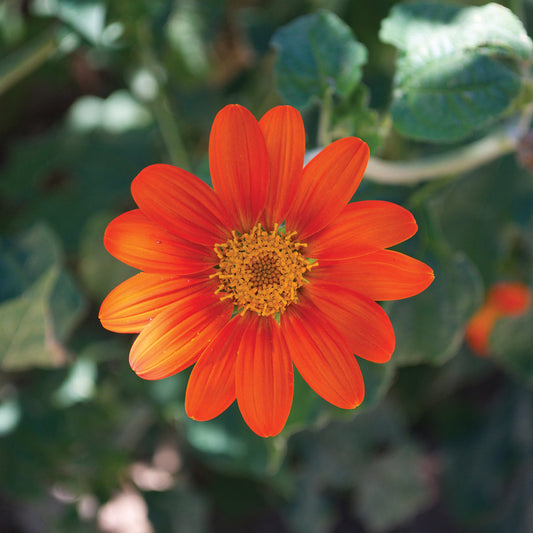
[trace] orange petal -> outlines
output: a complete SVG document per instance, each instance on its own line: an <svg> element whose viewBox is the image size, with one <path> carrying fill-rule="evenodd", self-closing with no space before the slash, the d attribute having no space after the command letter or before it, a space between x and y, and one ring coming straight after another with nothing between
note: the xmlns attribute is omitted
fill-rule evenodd
<svg viewBox="0 0 533 533"><path fill-rule="evenodd" d="M479 355L487 355L489 351L489 342L490 336L497 320L501 315L495 308L489 305L484 305L475 313L469 321L465 333L466 341L470 348Z"/></svg>
<svg viewBox="0 0 533 533"><path fill-rule="evenodd" d="M143 169L134 180L131 187L133 198L144 214L171 233L186 240L211 247L216 243L223 242L227 239L229 232L226 228L230 223L228 217L224 212L216 195L210 187L195 176L179 168L170 165L156 164Z"/></svg>
<svg viewBox="0 0 533 533"><path fill-rule="evenodd" d="M168 278L158 274L140 273L120 284L110 292L103 302L100 309L99 318L106 329L120 333L138 333L163 309L196 292L208 290L215 291L217 284L211 280L206 281L201 278Z"/></svg>
<svg viewBox="0 0 533 533"><path fill-rule="evenodd" d="M434 276L432 269L424 263L401 253L388 250L383 250L351 260L330 263L325 261L320 262L318 267L314 268L309 275L308 279L316 278L348 288L373 300L381 301L401 299L413 296L423 291L432 283Z"/></svg>
<svg viewBox="0 0 533 533"><path fill-rule="evenodd" d="M280 335L280 328L274 319L250 314L245 317L250 323L242 338L237 359L236 370L236 396L242 416L250 428L259 435L265 437L277 435L284 427L291 408L293 393L293 366L286 347Z"/></svg>
<svg viewBox="0 0 533 533"><path fill-rule="evenodd" d="M358 406L364 398L364 382L358 363L346 343L323 317L314 306L307 302L303 302L289 307L281 316L281 328L293 362L304 379L315 392L329 402L338 407L350 409Z"/></svg>
<svg viewBox="0 0 533 533"><path fill-rule="evenodd" d="M200 354L231 318L232 310L232 305L221 301L212 293L198 293L183 299L177 304L169 306L144 328L135 341L130 352L130 364L133 370L141 377L145 379L161 379L177 373L186 368L196 361Z"/></svg>
<svg viewBox="0 0 533 533"><path fill-rule="evenodd" d="M232 219L235 231L248 232L258 220L265 205L269 180L269 162L265 140L258 123L252 114L246 108L236 105L228 105L217 114L212 127L209 145L209 158L211 175L214 188Z"/></svg>
<svg viewBox="0 0 533 533"><path fill-rule="evenodd" d="M383 201L361 201L347 205L335 220L320 232L312 236L307 242L306 256L318 259L335 260L349 259L392 246L404 241L414 235L417 230L417 225L413 216L409 211L394 203Z"/></svg>
<svg viewBox="0 0 533 533"><path fill-rule="evenodd" d="M353 195L363 176L369 157L369 147L358 138L348 137L336 141L325 148L308 163L304 169L301 180L293 201L286 216L286 226L289 231L298 231L298 239L305 239L321 230L333 221L346 205Z"/></svg>
<svg viewBox="0 0 533 533"><path fill-rule="evenodd" d="M214 251L200 245L190 243L170 234L147 218L140 210L132 210L113 219L106 229L104 237L104 244L108 252L115 257L125 263L146 272L161 273L172 275L185 275L204 271L212 267L216 262L216 256Z"/></svg>
<svg viewBox="0 0 533 533"><path fill-rule="evenodd" d="M281 224L284 219L288 207L292 201L302 175L305 152L305 132L303 122L300 113L291 106L277 106L266 113L259 122L262 131L265 139L270 163L270 182L265 209L265 224L268 229L273 229L275 223Z"/></svg>
<svg viewBox="0 0 533 533"><path fill-rule="evenodd" d="M315 280L307 285L303 295L308 295L317 308L317 314L323 313L347 343L350 350L358 356L376 363L384 363L389 361L395 347L395 335L389 318L383 309L374 301L344 287Z"/></svg>
<svg viewBox="0 0 533 533"><path fill-rule="evenodd" d="M194 367L190 376L185 397L185 407L187 415L191 418L197 420L209 420L221 414L236 399L235 386L235 366L238 348L248 322L237 315L231 320L209 345L201 355Z"/></svg>
<svg viewBox="0 0 533 533"><path fill-rule="evenodd" d="M489 290L487 296L488 303L493 306L504 315L519 315L525 312L529 307L531 303L531 289L525 284L518 282L500 282L493 285Z"/></svg>

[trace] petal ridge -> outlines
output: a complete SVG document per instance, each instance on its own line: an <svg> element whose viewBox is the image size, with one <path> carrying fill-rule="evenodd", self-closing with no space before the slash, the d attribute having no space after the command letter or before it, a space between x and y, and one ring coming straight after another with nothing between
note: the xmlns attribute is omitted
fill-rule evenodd
<svg viewBox="0 0 533 533"><path fill-rule="evenodd" d="M390 360L395 347L395 337L392 325L388 316L381 306L374 301L351 290L333 283L322 282L315 280L306 287L303 296L308 297L316 307L316 313L323 315L339 333L346 342L352 353L360 357L376 363L384 363Z"/></svg>
<svg viewBox="0 0 533 533"><path fill-rule="evenodd" d="M413 236L417 230L417 224L412 214L406 209L393 202L368 200L351 203L346 206L335 220L325 228L311 237L307 242L306 254L311 258L330 260L340 260L351 259L390 247L400 243Z"/></svg>
<svg viewBox="0 0 533 533"><path fill-rule="evenodd" d="M305 239L316 233L328 225L341 211L352 197L361 181L369 158L369 146L360 139L353 137L347 137L333 142L313 158L305 167L293 201L287 213L286 220L287 228L291 231L297 231L299 239Z"/></svg>
<svg viewBox="0 0 533 533"><path fill-rule="evenodd" d="M133 198L141 210L152 220L161 225L169 232L187 240L211 247L218 242L222 242L230 232L226 229L230 222L220 203L219 199L211 188L200 179L180 168L165 164L154 164L143 169L132 182L131 189Z"/></svg>
<svg viewBox="0 0 533 533"><path fill-rule="evenodd" d="M99 314L99 319L105 328L112 331L122 333L138 333L165 308L192 294L202 291L213 291L217 288L211 279L206 281L201 278L169 277L159 274L154 274L141 272L123 282L113 289L102 302Z"/></svg>
<svg viewBox="0 0 533 533"><path fill-rule="evenodd" d="M226 302L221 301L213 294L199 293L189 296L177 304L168 307L164 310L142 330L134 342L130 352L130 365L137 375L145 379L161 379L177 373L194 363L205 348L231 318L232 306Z"/></svg>
<svg viewBox="0 0 533 533"><path fill-rule="evenodd" d="M247 326L247 322L238 315L231 320L225 326L201 354L191 373L187 387L185 399L185 409L188 416L195 420L209 420L217 416L230 406L236 398L235 387L235 371L238 349L242 336Z"/></svg>
<svg viewBox="0 0 533 533"><path fill-rule="evenodd" d="M265 437L277 435L283 428L288 417L292 403L293 393L293 366L286 347L281 337L279 326L272 317L261 317L257 316L249 317L249 325L242 338L237 359L235 376L236 394L239 408L244 419L250 428L259 435Z"/></svg>
<svg viewBox="0 0 533 533"><path fill-rule="evenodd" d="M129 265L147 272L160 273L171 275L186 275L204 271L215 265L215 251L197 244L190 243L169 233L146 217L139 208L124 213L113 219L107 227L104 236L104 245L108 252L116 258Z"/></svg>
<svg viewBox="0 0 533 533"><path fill-rule="evenodd" d="M282 334L285 339L291 355L292 361L303 378L314 391L328 402L338 407L349 409L356 408L364 399L364 384L362 375L356 359L340 335L326 322L309 301L302 300L301 303L290 306L281 317Z"/></svg>
<svg viewBox="0 0 533 533"><path fill-rule="evenodd" d="M286 105L274 107L265 114L259 122L260 127L264 136L269 157L270 165L270 183L265 208L265 227L272 231L274 224L281 224L292 200L302 176L305 153L305 134L304 125L300 113L294 108Z"/></svg>
<svg viewBox="0 0 533 533"><path fill-rule="evenodd" d="M209 143L209 159L211 175L214 189L232 219L235 231L248 232L258 220L261 215L265 205L269 180L269 160L265 140L257 121L250 111L240 105L227 105L217 115L213 123Z"/></svg>
<svg viewBox="0 0 533 533"><path fill-rule="evenodd" d="M313 269L309 274L308 279L314 278L333 282L348 288L373 300L380 301L385 301L401 299L417 295L428 287L434 280L433 270L426 264L405 254L390 250L381 250L352 260L335 262L321 261L318 267Z"/></svg>

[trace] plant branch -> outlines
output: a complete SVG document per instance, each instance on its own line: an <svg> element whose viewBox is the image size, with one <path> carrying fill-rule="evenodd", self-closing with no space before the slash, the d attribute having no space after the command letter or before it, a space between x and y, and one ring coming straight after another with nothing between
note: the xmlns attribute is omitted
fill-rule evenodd
<svg viewBox="0 0 533 533"><path fill-rule="evenodd" d="M533 112L533 104L529 104L518 117L504 127L481 139L464 146L445 153L408 161L390 161L375 157L370 158L365 174L365 178L378 183L394 185L410 185L439 178L450 175L454 175L466 172L488 163L502 156L515 151L520 140L528 132ZM306 152L306 162L316 155L321 149Z"/></svg>
<svg viewBox="0 0 533 533"><path fill-rule="evenodd" d="M365 174L366 178L378 183L408 185L439 178L445 176L463 173L474 169L515 150L518 139L504 131L499 131L472 143L468 145L446 153L422 158L411 161L389 161L376 157L371 157Z"/></svg>
<svg viewBox="0 0 533 533"><path fill-rule="evenodd" d="M55 52L58 46L55 32L47 31L42 35L29 43L23 48L15 52L3 59L0 65L0 95L24 78L30 74L47 61Z"/></svg>
<svg viewBox="0 0 533 533"><path fill-rule="evenodd" d="M162 69L152 48L152 38L144 23L138 24L138 37L140 48L140 56L142 65L152 74L157 81L158 85L158 90L154 100L150 103L152 112L159 129L161 136L169 157L170 163L187 171L191 171L191 165L184 144L180 129L171 106L166 88L166 80L161 74Z"/></svg>

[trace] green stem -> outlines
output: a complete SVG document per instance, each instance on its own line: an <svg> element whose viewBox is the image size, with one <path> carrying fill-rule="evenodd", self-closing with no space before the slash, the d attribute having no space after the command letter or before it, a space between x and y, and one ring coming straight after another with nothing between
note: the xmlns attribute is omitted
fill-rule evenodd
<svg viewBox="0 0 533 533"><path fill-rule="evenodd" d="M366 178L378 183L402 185L408 185L440 178L444 176L463 173L474 169L515 150L518 140L515 136L510 135L504 131L500 131L460 148L446 153L410 161L387 161L374 156L370 160L365 174Z"/></svg>
<svg viewBox="0 0 533 533"><path fill-rule="evenodd" d="M445 176L456 175L469 171L488 163L502 156L515 151L520 140L528 132L533 112L533 103L523 109L522 114L505 127L483 138L463 147L445 153L409 161L390 161L375 157L370 158L365 174L365 178L378 183L394 185L410 185L422 182L441 178ZM306 153L306 161L308 161L321 150L317 149Z"/></svg>
<svg viewBox="0 0 533 533"><path fill-rule="evenodd" d="M155 100L152 104L152 108L155 119L159 127L160 133L167 150L171 164L178 166L183 169L189 171L191 170L188 156L178 127L176 122L167 97L163 89L160 86L158 94Z"/></svg>
<svg viewBox="0 0 533 533"><path fill-rule="evenodd" d="M30 74L43 64L54 54L57 49L57 39L54 32L47 31L47 32L3 60L0 66L0 95Z"/></svg>
<svg viewBox="0 0 533 533"><path fill-rule="evenodd" d="M171 164L178 166L184 170L191 171L190 163L175 115L171 107L165 87L166 80L162 79L160 72L159 63L152 47L152 37L145 24L141 22L138 27L138 37L140 52L141 62L144 68L150 72L158 82L158 90L157 95L151 105L153 114L158 126L170 160Z"/></svg>
<svg viewBox="0 0 533 533"><path fill-rule="evenodd" d="M331 134L331 130L332 100L333 93L332 89L327 89L321 103L318 126L317 136L318 146L326 146L331 143L332 139Z"/></svg>

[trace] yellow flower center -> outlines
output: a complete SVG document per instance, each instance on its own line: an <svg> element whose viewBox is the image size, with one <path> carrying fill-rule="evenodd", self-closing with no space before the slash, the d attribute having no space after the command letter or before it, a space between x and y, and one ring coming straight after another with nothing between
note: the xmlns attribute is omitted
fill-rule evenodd
<svg viewBox="0 0 533 533"><path fill-rule="evenodd" d="M253 311L262 316L275 315L282 312L292 303L298 300L298 290L305 281L304 275L318 263L306 258L299 250L307 245L294 240L296 232L286 233L276 225L273 231L267 232L258 222L249 233L239 234L233 232L233 238L224 243L215 245L215 251L219 259L217 271L212 277L218 276L220 283L215 293L222 293L222 300L232 298L238 312Z"/></svg>

